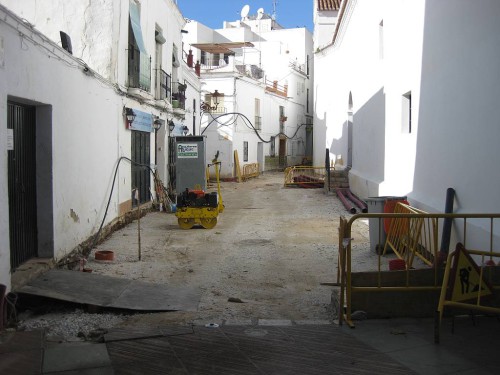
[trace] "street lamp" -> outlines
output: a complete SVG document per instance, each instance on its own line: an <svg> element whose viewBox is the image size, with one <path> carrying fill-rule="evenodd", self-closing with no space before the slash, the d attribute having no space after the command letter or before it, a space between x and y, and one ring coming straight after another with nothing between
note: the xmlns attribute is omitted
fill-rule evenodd
<svg viewBox="0 0 500 375"><path fill-rule="evenodd" d="M175 126L175 123L171 120L169 120L168 123L170 133L174 130Z"/></svg>
<svg viewBox="0 0 500 375"><path fill-rule="evenodd" d="M130 126L133 122L135 120L136 116L135 112L130 108L125 108L125 114L127 121L128 125Z"/></svg>
<svg viewBox="0 0 500 375"><path fill-rule="evenodd" d="M210 93L214 106L211 106L210 103L204 102L201 105L201 109L203 112L212 111L216 111L219 104L219 97L224 96L224 94L221 94L217 91L219 90L214 90L214 93Z"/></svg>
<svg viewBox="0 0 500 375"><path fill-rule="evenodd" d="M153 123L153 128L156 132L157 131L161 128L162 124L162 121L158 119L155 119Z"/></svg>
<svg viewBox="0 0 500 375"><path fill-rule="evenodd" d="M183 125L182 129L184 136L186 136L189 130L187 126L185 125Z"/></svg>

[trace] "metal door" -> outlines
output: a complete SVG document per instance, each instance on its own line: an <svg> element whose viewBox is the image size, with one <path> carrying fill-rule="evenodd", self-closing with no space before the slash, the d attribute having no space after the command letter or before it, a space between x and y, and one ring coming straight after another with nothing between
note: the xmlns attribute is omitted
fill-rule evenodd
<svg viewBox="0 0 500 375"><path fill-rule="evenodd" d="M35 108L14 103L8 101L7 127L13 138L13 145L8 152L8 186L9 208L9 224L11 269L13 270L24 262L38 254L36 183L36 145L35 141L36 131Z"/></svg>
<svg viewBox="0 0 500 375"><path fill-rule="evenodd" d="M132 204L134 207L150 200L150 183L151 179L150 175L150 171L148 167L150 164L150 132L132 131L131 138L132 136L131 156L132 164L131 168L132 174L131 178L132 186Z"/></svg>

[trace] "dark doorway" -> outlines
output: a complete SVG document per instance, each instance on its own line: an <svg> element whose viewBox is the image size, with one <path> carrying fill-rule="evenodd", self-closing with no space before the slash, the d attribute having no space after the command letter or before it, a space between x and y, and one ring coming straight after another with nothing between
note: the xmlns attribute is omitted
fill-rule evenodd
<svg viewBox="0 0 500 375"><path fill-rule="evenodd" d="M132 186L132 206L135 207L150 200L150 171L148 167L150 164L150 132L132 131L131 138L132 136L131 156L132 164L131 168L132 174L131 178Z"/></svg>
<svg viewBox="0 0 500 375"><path fill-rule="evenodd" d="M12 145L8 151L8 181L10 249L11 269L13 270L29 259L38 255L37 201L36 170L36 112L35 107L23 105L8 101L8 109L7 124L8 132L12 134L13 140Z"/></svg>
<svg viewBox="0 0 500 375"><path fill-rule="evenodd" d="M286 168L287 166L286 147L286 139L282 138L280 138L279 143L279 167L282 168Z"/></svg>

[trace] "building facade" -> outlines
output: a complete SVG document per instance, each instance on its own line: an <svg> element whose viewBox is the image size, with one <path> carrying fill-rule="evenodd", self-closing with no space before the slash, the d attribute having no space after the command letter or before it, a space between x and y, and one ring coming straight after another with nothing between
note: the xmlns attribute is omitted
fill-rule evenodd
<svg viewBox="0 0 500 375"><path fill-rule="evenodd" d="M110 224L139 205L149 203L154 197L154 181L152 172L156 169L165 186L168 181L167 173L169 124L175 125L173 133L178 135L186 122L193 123L196 113L190 109L199 98L200 83L193 69L189 69L182 53L181 31L185 22L175 2L155 0L133 1L105 0L84 5L79 2L51 1L30 1L22 2L1 0L0 13L0 117L5 120L0 130L2 136L0 172L0 225L0 282L10 288L11 275L20 264L34 257L48 258L57 261L75 251L81 251L83 242L88 244L103 225Z"/></svg>
<svg viewBox="0 0 500 375"><path fill-rule="evenodd" d="M284 29L261 8L252 16L244 7L241 20L224 23L223 28L214 30L198 22L188 22L184 28L189 32L183 36L185 53L191 53L198 67L202 84L200 121L193 133L207 135L207 158L212 159L216 154L222 163L222 177L233 177L237 175L237 167L235 163L235 150L238 155L240 169L247 164L258 164L261 172L312 161L312 132L308 131L312 126L312 84L313 70L312 57L313 43L311 34L306 28Z"/></svg>
<svg viewBox="0 0 500 375"><path fill-rule="evenodd" d="M473 3L461 0L425 1L388 1L344 0L338 11L337 26L329 36L333 42L315 52L315 162L324 162L325 149L329 150L331 159L349 169L349 180L352 191L363 198L378 196L407 196L411 204L430 212L443 212L445 204L446 190L450 187L456 190L455 212L498 212L500 206L492 199L500 187L500 178L493 172L499 159L493 151L500 136L500 129L496 124L496 99L499 93L498 67L500 60L498 47L500 27L496 19L500 12L500 4L492 0L483 0ZM476 234L485 229L478 225Z"/></svg>

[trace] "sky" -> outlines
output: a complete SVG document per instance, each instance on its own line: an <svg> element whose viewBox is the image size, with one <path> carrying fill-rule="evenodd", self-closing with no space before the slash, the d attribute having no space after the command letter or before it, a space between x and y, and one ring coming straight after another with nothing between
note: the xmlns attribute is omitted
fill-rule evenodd
<svg viewBox="0 0 500 375"><path fill-rule="evenodd" d="M286 28L307 27L310 32L314 31L312 24L313 0L211 0L177 0L178 6L185 18L197 21L213 29L219 29L223 27L223 21L234 21L242 19L240 15L242 8L246 5L250 6L249 15L256 15L259 8L263 8L265 13L271 15L273 12L273 3L276 3L276 19L280 25Z"/></svg>

